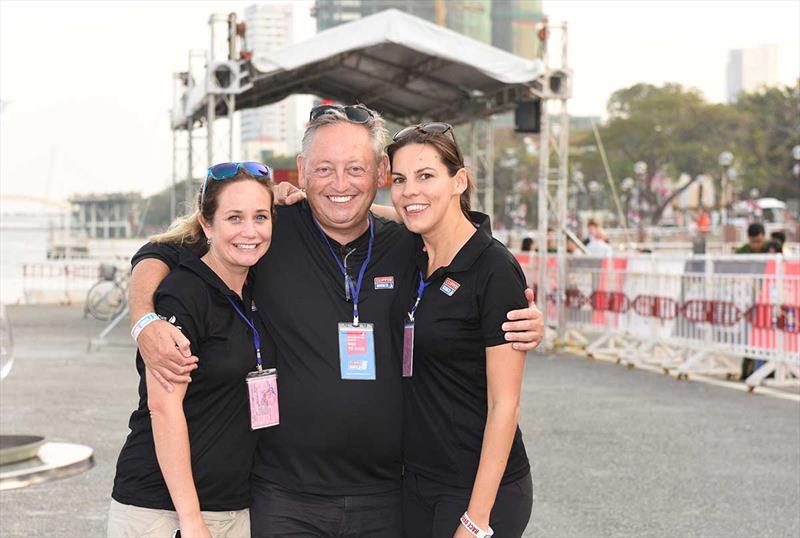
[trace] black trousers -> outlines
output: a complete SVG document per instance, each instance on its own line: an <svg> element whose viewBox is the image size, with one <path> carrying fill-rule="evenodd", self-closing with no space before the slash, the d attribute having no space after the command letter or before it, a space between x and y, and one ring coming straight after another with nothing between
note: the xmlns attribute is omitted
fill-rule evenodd
<svg viewBox="0 0 800 538"><path fill-rule="evenodd" d="M252 538L395 538L402 538L402 494L400 489L384 493L349 496L334 496L299 493L287 490L275 484L252 478L251 483L252 502L250 512Z"/></svg>
<svg viewBox="0 0 800 538"><path fill-rule="evenodd" d="M460 517L467 509L472 489L447 486L406 471L403 482L403 508L405 536L409 538L451 538L460 524ZM490 525L498 538L521 538L531 516L533 500L532 479L530 473L519 480L500 486L490 518Z"/></svg>

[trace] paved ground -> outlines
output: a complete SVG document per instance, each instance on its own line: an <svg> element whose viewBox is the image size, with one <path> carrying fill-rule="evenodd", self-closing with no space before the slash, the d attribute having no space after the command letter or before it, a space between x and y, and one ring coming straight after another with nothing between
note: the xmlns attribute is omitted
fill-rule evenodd
<svg viewBox="0 0 800 538"><path fill-rule="evenodd" d="M800 404L693 382L677 382L665 376L567 356L553 358L533 353L527 365L522 420L528 452L534 463L535 502L533 519L526 536L552 537L634 536L638 537L699 536L715 537L800 536ZM80 310L73 308L11 307L9 313L15 329L17 363L0 390L0 433L41 434L50 439L88 444L95 449L96 467L79 476L0 494L0 537L91 537L104 535L105 514L117 454L127 431L127 418L136 401L132 349L124 326L112 334L110 346L91 354L86 352L87 340L101 329L102 323L82 320Z"/></svg>

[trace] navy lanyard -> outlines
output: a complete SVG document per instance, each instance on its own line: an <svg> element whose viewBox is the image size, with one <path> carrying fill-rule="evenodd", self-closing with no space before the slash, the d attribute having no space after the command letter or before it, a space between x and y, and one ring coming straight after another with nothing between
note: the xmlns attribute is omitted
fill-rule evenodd
<svg viewBox="0 0 800 538"><path fill-rule="evenodd" d="M361 266L358 277L357 284L354 285L344 266L335 252L327 236L322 229L312 214L313 221L327 245L340 270L344 276L346 284L350 287L353 300L353 325L359 325L358 300L363 279L366 269L371 258L374 236L374 228L372 215L368 214L369 224L369 230L370 234L369 239L367 256Z"/></svg>
<svg viewBox="0 0 800 538"><path fill-rule="evenodd" d="M256 367L258 371L262 371L261 342L260 336L252 321L242 312L234 299L227 295L225 296L239 316L247 325L252 330L254 346L256 351Z"/></svg>
<svg viewBox="0 0 800 538"><path fill-rule="evenodd" d="M420 270L419 275L419 283L417 297L415 302L408 314L410 322L413 323L414 321L414 316L418 306L424 293L425 288L430 284L430 281L426 282L423 274Z"/></svg>

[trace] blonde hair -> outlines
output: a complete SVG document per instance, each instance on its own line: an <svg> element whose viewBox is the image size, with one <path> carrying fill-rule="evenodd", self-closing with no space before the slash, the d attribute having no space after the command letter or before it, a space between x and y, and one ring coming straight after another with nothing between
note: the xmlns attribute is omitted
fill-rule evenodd
<svg viewBox="0 0 800 538"><path fill-rule="evenodd" d="M258 177L252 176L243 170L239 170L235 176L229 179L221 180L206 179L207 183L201 206L201 192L197 193L195 201L195 210L191 214L177 218L165 232L150 236L149 241L157 243L175 243L191 247L208 241L202 227L200 217L202 216L206 222L211 223L218 206L219 195L226 186L236 182L248 180L257 182L263 185L270 193L270 209L274 214L274 195L272 189L272 182L266 177Z"/></svg>

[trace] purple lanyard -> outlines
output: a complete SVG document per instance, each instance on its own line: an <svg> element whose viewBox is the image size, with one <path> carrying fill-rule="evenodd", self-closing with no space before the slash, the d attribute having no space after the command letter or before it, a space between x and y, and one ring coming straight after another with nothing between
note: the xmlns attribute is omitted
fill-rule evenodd
<svg viewBox="0 0 800 538"><path fill-rule="evenodd" d="M415 302L408 314L410 322L413 323L414 321L414 316L418 306L424 293L425 288L432 282L425 282L423 274L420 270L419 275L419 283L417 297Z"/></svg>
<svg viewBox="0 0 800 538"><path fill-rule="evenodd" d="M353 325L359 325L358 302L361 287L366 269L371 258L374 238L374 228L372 215L368 214L370 236L369 237L367 257L362 264L359 273L357 283L354 285L344 266L335 252L328 238L312 214L312 219L317 228L328 247L340 270L344 276L346 283L350 288L353 300Z"/></svg>
<svg viewBox="0 0 800 538"><path fill-rule="evenodd" d="M258 371L262 371L261 342L260 336L253 323L241 310L234 299L227 295L226 298L240 317L252 331L253 335L253 341L256 352L256 366Z"/></svg>

